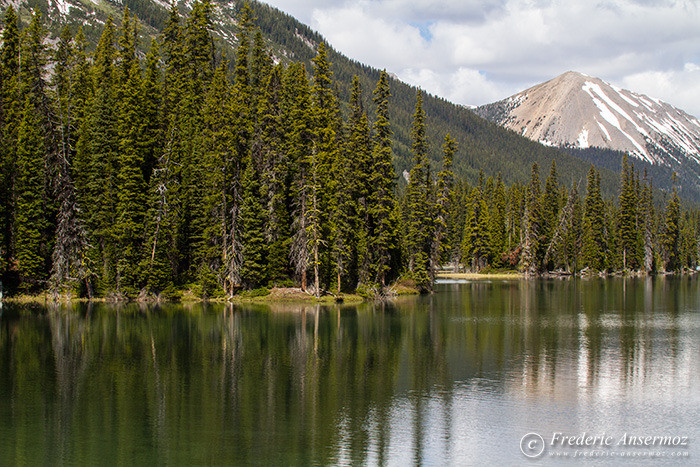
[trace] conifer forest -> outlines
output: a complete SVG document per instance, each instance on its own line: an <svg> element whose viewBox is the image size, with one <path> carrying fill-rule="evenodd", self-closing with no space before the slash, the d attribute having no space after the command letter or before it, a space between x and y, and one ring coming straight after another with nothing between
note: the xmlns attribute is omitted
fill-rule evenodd
<svg viewBox="0 0 700 467"><path fill-rule="evenodd" d="M662 196L649 177L624 157L617 196L604 198L598 170L592 165L585 180L561 184L555 160L550 167L532 166L530 179L507 184L499 173L480 175L474 184L454 175L453 164L461 148L449 134L442 135L442 164L436 165L429 157L423 94L418 90L410 133L412 165L408 173L397 173L392 154L391 77L384 71L366 103L359 79L352 80L349 104L340 101L327 46L318 45L311 70L300 62L277 63L268 50L247 4L241 9L239 46L230 57L216 47L211 35L210 4L196 0L187 16L172 8L161 36L139 52L137 24L127 13L118 21L107 20L98 44L90 46L81 30L64 29L57 41L49 41L41 15L36 12L24 28L11 6L4 15L0 65L0 281L5 293L67 292L84 297L134 298L146 294L172 296L185 288L204 298L233 296L241 291L273 287L300 287L312 294L364 291L379 295L395 281L409 281L422 291L430 291L440 267L466 271L519 270L526 274L626 273L647 274L694 269L698 262L699 211L682 203L675 188Z"/></svg>

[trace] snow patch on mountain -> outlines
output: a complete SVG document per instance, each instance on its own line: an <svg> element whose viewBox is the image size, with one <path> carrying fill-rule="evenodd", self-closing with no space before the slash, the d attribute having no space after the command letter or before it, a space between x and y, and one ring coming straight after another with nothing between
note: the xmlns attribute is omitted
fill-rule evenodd
<svg viewBox="0 0 700 467"><path fill-rule="evenodd" d="M70 11L70 8L75 6L63 0L53 0L54 5L62 15L68 15Z"/></svg>
<svg viewBox="0 0 700 467"><path fill-rule="evenodd" d="M588 130L584 127L579 135L577 142L579 147L582 148L587 148L589 147L588 138Z"/></svg>

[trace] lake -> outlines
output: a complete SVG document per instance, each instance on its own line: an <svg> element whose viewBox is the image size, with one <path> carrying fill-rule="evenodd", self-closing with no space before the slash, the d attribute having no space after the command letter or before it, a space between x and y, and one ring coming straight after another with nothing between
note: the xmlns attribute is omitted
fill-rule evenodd
<svg viewBox="0 0 700 467"><path fill-rule="evenodd" d="M700 280L686 277L572 280L500 280L437 284L436 294L356 306L300 304L233 306L220 304L114 305L103 303L49 306L4 304L0 317L0 464L89 464L93 465L230 464L289 465L328 464L410 465L540 464L592 462L603 464L695 464L700 461Z"/></svg>

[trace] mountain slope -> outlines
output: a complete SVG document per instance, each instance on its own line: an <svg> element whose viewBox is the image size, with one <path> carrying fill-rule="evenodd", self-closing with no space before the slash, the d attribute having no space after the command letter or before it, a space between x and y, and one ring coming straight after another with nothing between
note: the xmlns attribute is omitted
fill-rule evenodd
<svg viewBox="0 0 700 467"><path fill-rule="evenodd" d="M629 153L645 166L654 166L679 172L686 184L697 184L700 167L700 121L681 110L659 100L614 86L599 79L574 72L567 72L551 80L521 92L501 101L476 108L478 114L504 127L545 145L580 149L599 148Z"/></svg>
<svg viewBox="0 0 700 467"><path fill-rule="evenodd" d="M545 147L478 117L470 110L433 96L424 96L424 109L427 115L427 133L433 167L438 170L444 136L448 133L457 141L459 149L455 157L454 168L457 174L474 183L481 169L489 176L501 172L505 182L529 180L531 164L538 162L544 175L553 159L557 161L561 181L568 184L585 179L589 165L582 163L580 159L558 149ZM0 11L12 3L26 20L30 6L39 9L47 19L53 37L57 36L63 24L69 24L75 30L79 24L84 28L89 41L95 45L107 15L112 15L118 25L126 5L140 21L140 44L144 48L159 34L168 15L168 3L161 0L120 0L113 2L105 0L0 0ZM324 39L307 26L278 10L258 2L250 2L257 22L275 59L282 62L301 61L309 70L318 45ZM390 102L391 122L394 135L394 164L398 175L412 167L410 131L417 89L394 79L391 84L392 97ZM365 105L371 110L372 91L379 77L379 71L361 64L332 50L330 57L339 94L346 111L352 75L358 75L363 88ZM234 56L232 51L236 46L238 30L237 16L243 1L214 1L212 31L219 50L225 51L228 57ZM616 193L619 180L617 168L601 171L601 188L608 197ZM193 1L185 0L177 6L186 15Z"/></svg>

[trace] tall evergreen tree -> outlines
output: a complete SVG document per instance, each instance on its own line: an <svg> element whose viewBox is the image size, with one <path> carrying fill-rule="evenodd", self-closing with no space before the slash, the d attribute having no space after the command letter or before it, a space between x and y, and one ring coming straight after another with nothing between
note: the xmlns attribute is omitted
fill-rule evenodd
<svg viewBox="0 0 700 467"><path fill-rule="evenodd" d="M161 99L163 111L161 115L163 129L162 148L155 153L154 167L149 178L148 205L145 226L146 233L142 271L148 288L157 293L168 290L177 281L180 262L178 250L178 226L180 222L181 204L180 194L183 151L182 143L186 113L184 108L186 89L186 59L183 28L178 8L173 4L163 32L162 47L165 63Z"/></svg>
<svg viewBox="0 0 700 467"><path fill-rule="evenodd" d="M52 111L45 74L47 59L45 40L47 33L42 24L40 12L34 11L21 46L21 59L19 64L18 89L25 99L17 134L16 147L16 166L18 174L15 181L14 196L16 203L14 207L14 257L18 264L17 268L24 287L36 287L39 281L45 279L53 232L50 231L53 216L51 199L46 190L49 178L47 168L54 168L57 148L50 146L54 144L52 121Z"/></svg>
<svg viewBox="0 0 700 467"><path fill-rule="evenodd" d="M22 113L22 119L18 130L17 149L17 166L18 172L15 191L16 200L14 226L14 257L17 263L17 271L25 288L36 288L45 277L46 246L47 242L43 232L46 226L46 208L44 203L45 193L45 144L37 109L28 95Z"/></svg>
<svg viewBox="0 0 700 467"><path fill-rule="evenodd" d="M621 262L623 269L636 269L639 265L639 254L638 247L640 243L640 233L638 229L638 202L633 170L628 161L627 155L624 155L622 163L621 186L619 201L618 233Z"/></svg>
<svg viewBox="0 0 700 467"><path fill-rule="evenodd" d="M406 248L408 256L408 267L419 289L426 291L432 290L430 259L430 249L432 229L433 200L431 190L432 186L428 156L428 149L425 131L425 115L422 105L422 93L418 90L413 123L411 131L414 165L410 172L408 186L406 190L406 208L405 221L407 226L406 241Z"/></svg>
<svg viewBox="0 0 700 467"><path fill-rule="evenodd" d="M652 193L651 181L647 181L646 169L645 168L644 180L641 188L639 205L642 222L642 229L643 267L645 272L649 273L654 270L654 230L655 217Z"/></svg>
<svg viewBox="0 0 700 467"><path fill-rule="evenodd" d="M330 210L331 195L338 187L335 170L339 147L340 120L339 109L326 47L323 43L319 45L317 55L313 60L314 68L312 96L312 104L314 137L311 153L309 187L310 197L307 209L307 220L306 224L308 245L314 273L315 293L319 295L321 275L328 271L330 259L329 240L330 235L328 218Z"/></svg>
<svg viewBox="0 0 700 467"><path fill-rule="evenodd" d="M291 233L292 197L293 169L289 154L285 149L286 138L285 125L285 96L283 83L286 72L282 64L273 68L268 77L258 108L255 152L264 173L263 191L265 195L264 200L268 219L265 237L269 243L267 274L272 284L280 284L286 281L292 276L290 268Z"/></svg>
<svg viewBox="0 0 700 467"><path fill-rule="evenodd" d="M2 39L2 46L0 50L0 291L2 287L2 279L9 265L12 240L13 198L16 170L17 133L22 107L19 90L19 69L20 45L19 20L11 4L5 12Z"/></svg>
<svg viewBox="0 0 700 467"><path fill-rule="evenodd" d="M491 201L488 230L490 254L492 261L492 265L496 267L503 267L503 257L506 252L506 224L507 202L505 189L500 172L497 177L493 195Z"/></svg>
<svg viewBox="0 0 700 467"><path fill-rule="evenodd" d="M607 247L605 235L605 209L600 190L600 184L597 172L592 165L588 175L587 184L587 191L583 216L583 228L584 234L582 246L583 265L595 271L605 271L607 267L606 251Z"/></svg>
<svg viewBox="0 0 700 467"><path fill-rule="evenodd" d="M368 269L369 253L367 249L368 226L369 218L368 208L369 182L371 158L371 140L368 120L363 108L361 98L362 93L358 77L353 77L351 94L351 111L346 134L346 142L342 156L336 159L334 170L338 182L332 194L331 203L332 210L331 215L332 254L336 276L336 287L340 293L342 289L342 280L347 276L356 276L358 260L364 269Z"/></svg>
<svg viewBox="0 0 700 467"><path fill-rule="evenodd" d="M457 146L456 141L448 134L446 134L443 146L443 162L442 169L438 174L437 178L435 215L434 226L435 230L433 236L431 248L431 271L434 271L441 264L443 259L449 256L449 245L447 241L448 229L447 222L453 196L454 175L452 171L453 161ZM436 277L432 277L433 282Z"/></svg>
<svg viewBox="0 0 700 467"><path fill-rule="evenodd" d="M267 283L267 269L266 265L267 257L267 251L265 235L266 213L261 202L263 195L260 182L261 176L256 165L248 159L242 181L243 189L243 196L240 215L242 228L241 237L243 261L241 267L241 281L243 286L249 289L261 286Z"/></svg>
<svg viewBox="0 0 700 467"><path fill-rule="evenodd" d="M143 174L143 156L141 139L144 134L143 104L141 71L138 62L132 57L128 76L122 78L118 116L118 151L116 183L116 206L114 230L114 236L118 245L117 256L117 285L120 290L126 292L133 292L135 287L139 285L138 265L140 261L145 228L144 223L145 192L146 186Z"/></svg>
<svg viewBox="0 0 700 467"><path fill-rule="evenodd" d="M116 286L116 248L113 228L115 219L118 142L117 101L116 86L117 82L115 36L115 29L110 16L106 23L93 59L93 75L95 92L88 103L84 123L81 127L76 156L76 166L82 168L76 175L76 184L79 194L79 202L84 209L86 226L90 237L89 241L90 245L88 262L94 265L100 289L104 291L111 290Z"/></svg>
<svg viewBox="0 0 700 467"><path fill-rule="evenodd" d="M312 193L310 180L312 176L310 153L312 155L313 127L312 118L308 111L311 104L310 92L307 74L303 64L292 64L288 68L283 81L283 113L282 118L285 135L284 149L289 158L291 188L290 195L292 218L293 239L290 250L291 261L296 275L300 281L302 290L307 290L307 271L311 261L309 253L307 233L307 209L310 203Z"/></svg>
<svg viewBox="0 0 700 467"><path fill-rule="evenodd" d="M542 242L543 238L542 234L543 226L541 206L541 189L538 165L535 163L532 168L531 179L529 184L526 189L525 215L523 221L523 247L522 258L523 268L526 273L530 275L534 275L539 273L540 269Z"/></svg>
<svg viewBox="0 0 700 467"><path fill-rule="evenodd" d="M224 59L215 72L205 101L203 143L204 152L202 178L199 185L202 192L203 211L206 217L201 242L198 246L198 279L204 295L211 296L222 286L231 294L231 286L240 284L238 278L234 284L228 267L230 263L228 255L232 253L230 246L231 239L230 210L233 194L232 190L234 174L238 167L238 156L234 147L234 129L231 124L233 117L231 89L226 73L228 62Z"/></svg>
<svg viewBox="0 0 700 467"><path fill-rule="evenodd" d="M681 250L682 246L681 233L681 222L680 203L675 186L673 192L665 211L663 229L661 239L662 247L663 263L665 271L674 271L679 269L682 265Z"/></svg>
<svg viewBox="0 0 700 467"><path fill-rule="evenodd" d="M178 225L178 247L181 273L189 280L196 278L201 262L201 249L208 220L207 214L203 209L202 192L199 187L200 180L205 176L202 164L204 157L203 139L204 117L201 111L204 105L204 100L214 72L214 48L212 36L211 5L208 0L201 1L197 0L193 3L184 31L185 63L185 91L182 98L181 118L182 144L180 179L181 214Z"/></svg>
<svg viewBox="0 0 700 467"><path fill-rule="evenodd" d="M467 208L462 246L463 261L471 271L477 272L487 265L490 252L489 245L489 216L488 207L486 201L483 183L480 183L478 186L472 189Z"/></svg>
<svg viewBox="0 0 700 467"><path fill-rule="evenodd" d="M71 169L74 153L74 145L76 141L75 130L84 111L86 79L83 36L79 37L74 46L69 28L64 27L54 59L54 69L53 84L55 91L55 108L59 141L55 161L52 165L51 190L59 205L58 215L52 257L52 265L50 282L52 290L57 291L63 286L69 285L74 287L89 276L89 265L85 260L88 248L88 236L84 225L73 179L74 173ZM86 284L86 292L91 296L90 282Z"/></svg>
<svg viewBox="0 0 700 467"><path fill-rule="evenodd" d="M386 71L382 71L374 93L374 103L376 107L375 138L373 147L369 185L370 189L368 207L370 219L367 246L369 254L368 263L368 277L370 281L375 281L384 287L390 267L391 236L396 227L392 221L392 214L396 204L394 196L394 171L392 163L392 134L389 118L389 101L390 95L389 78Z"/></svg>
<svg viewBox="0 0 700 467"><path fill-rule="evenodd" d="M551 165L550 172L545 182L545 187L542 196L541 208L542 216L542 229L539 242L539 247L538 256L543 258L546 250L551 241L557 227L557 223L559 216L560 204L560 196L558 184L556 162L553 160ZM552 264L543 264L544 268L548 269Z"/></svg>

